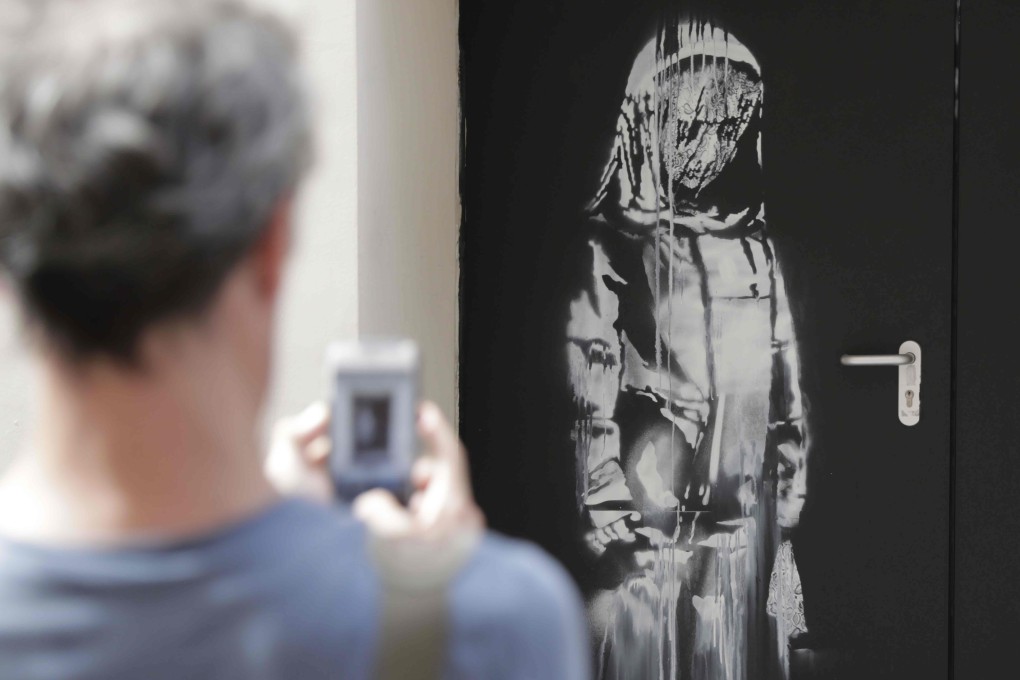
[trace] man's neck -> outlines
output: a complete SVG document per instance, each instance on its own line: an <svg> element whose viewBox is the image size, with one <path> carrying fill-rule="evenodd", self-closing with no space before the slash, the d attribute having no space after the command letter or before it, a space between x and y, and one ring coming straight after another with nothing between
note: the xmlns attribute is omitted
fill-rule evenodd
<svg viewBox="0 0 1020 680"><path fill-rule="evenodd" d="M28 448L0 482L0 535L26 541L56 544L118 544L143 539L171 539L202 534L245 517L272 503L276 496L262 474L256 434L257 406L252 406L250 385L237 384L244 374L226 356L210 357L140 373L109 365L94 366L82 371L70 371L45 361L41 365L38 423Z"/></svg>

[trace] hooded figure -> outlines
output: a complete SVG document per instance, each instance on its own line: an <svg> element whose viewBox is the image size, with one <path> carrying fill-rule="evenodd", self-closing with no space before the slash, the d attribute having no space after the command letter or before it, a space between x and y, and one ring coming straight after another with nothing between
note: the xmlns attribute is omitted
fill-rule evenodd
<svg viewBox="0 0 1020 680"><path fill-rule="evenodd" d="M578 507L585 521L586 541L595 558L595 589L589 603L603 678L740 680L785 676L788 636L805 630L799 578L785 534L797 524L804 500L807 443L794 332L779 263L766 229L761 177L760 130L763 90L760 66L750 51L729 33L702 20L669 21L636 58L620 111L613 147L597 193L588 208L590 275L571 303L566 335L570 379L577 411L575 424Z"/></svg>

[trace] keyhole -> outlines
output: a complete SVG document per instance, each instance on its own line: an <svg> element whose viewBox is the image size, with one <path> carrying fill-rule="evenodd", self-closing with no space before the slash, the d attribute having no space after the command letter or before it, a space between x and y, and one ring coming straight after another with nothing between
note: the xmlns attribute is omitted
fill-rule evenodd
<svg viewBox="0 0 1020 680"><path fill-rule="evenodd" d="M915 395L914 390L909 390L905 393L906 401L906 405L908 408L912 408Z"/></svg>

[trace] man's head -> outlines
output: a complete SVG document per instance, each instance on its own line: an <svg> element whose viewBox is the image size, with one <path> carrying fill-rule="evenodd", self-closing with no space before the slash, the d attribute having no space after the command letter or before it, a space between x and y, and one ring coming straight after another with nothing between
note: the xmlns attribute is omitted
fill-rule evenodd
<svg viewBox="0 0 1020 680"><path fill-rule="evenodd" d="M34 341L74 364L99 359L130 368L146 364L145 339L163 327L201 326L220 311L260 336L247 349L267 362L272 315L288 233L287 205L309 157L309 122L288 32L273 20L229 0L0 0L0 275L15 296Z"/></svg>

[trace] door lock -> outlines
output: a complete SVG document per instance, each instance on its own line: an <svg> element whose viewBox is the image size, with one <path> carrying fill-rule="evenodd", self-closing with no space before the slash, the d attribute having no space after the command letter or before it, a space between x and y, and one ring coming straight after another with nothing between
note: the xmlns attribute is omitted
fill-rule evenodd
<svg viewBox="0 0 1020 680"><path fill-rule="evenodd" d="M898 386L898 414L900 422L907 426L916 425L920 419L921 354L921 349L918 343L908 340L900 346L898 354L886 355L843 355L840 362L845 366L897 366L899 375Z"/></svg>

